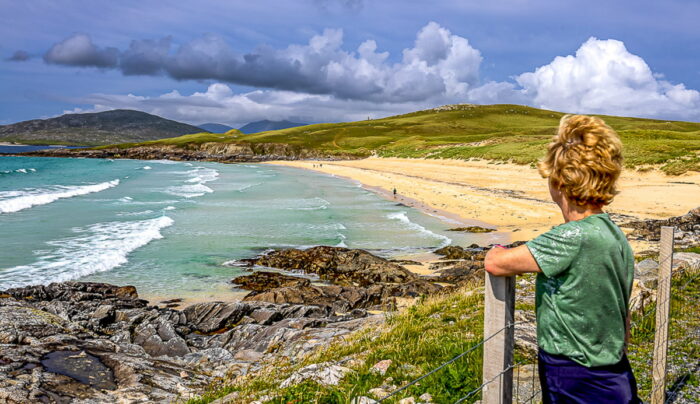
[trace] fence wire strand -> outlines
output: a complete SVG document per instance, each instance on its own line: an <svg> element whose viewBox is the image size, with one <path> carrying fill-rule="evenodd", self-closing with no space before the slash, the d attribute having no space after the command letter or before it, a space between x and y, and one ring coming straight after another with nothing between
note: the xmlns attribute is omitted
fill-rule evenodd
<svg viewBox="0 0 700 404"><path fill-rule="evenodd" d="M521 321L519 322L513 322L508 324L470 348L425 374L415 379L403 386L378 400L378 402L382 402L390 398L412 386L456 361L472 352L505 330L519 324L525 323L529 323L529 321Z"/></svg>
<svg viewBox="0 0 700 404"><path fill-rule="evenodd" d="M515 332L515 326L522 324L534 324L533 320L511 322L466 350L421 376L413 380L378 400L378 402L383 402L405 390L471 353L499 334L512 327ZM515 393L514 399L518 400L521 392L521 367L529 361L523 361L509 365L494 377L472 390L454 403L462 403L479 393L488 385L512 370L516 369L516 382L513 386ZM648 317L655 313L659 304L668 304L670 313L672 298L676 293L685 291L688 286L700 277L700 270L679 287L674 289L674 293L670 293L663 302L657 301L648 312L644 312L648 303L642 306L639 310L642 315L629 324L629 330L641 327ZM675 401L683 388L691 377L700 371L700 360L691 362L688 368L684 368L672 386L667 390L665 403L671 403ZM531 403L536 397L542 393L540 386L536 379L537 365L536 358L531 372L529 384L532 390L532 395L518 402L526 402ZM675 276L683 276L688 268L683 266L674 272L672 265L670 276L657 280L657 286ZM669 312L669 318L665 319L663 323L653 325L657 330L670 324L671 316ZM667 263L668 260L673 260L673 252L658 263L658 268ZM653 389L650 396L654 394L661 385ZM685 338L694 338L694 335L690 335ZM526 387L529 382L525 381ZM668 378L668 373L664 376Z"/></svg>

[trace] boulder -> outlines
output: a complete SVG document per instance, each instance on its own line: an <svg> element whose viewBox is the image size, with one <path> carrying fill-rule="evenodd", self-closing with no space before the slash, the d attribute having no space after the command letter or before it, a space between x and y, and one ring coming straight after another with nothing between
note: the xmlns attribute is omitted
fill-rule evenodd
<svg viewBox="0 0 700 404"><path fill-rule="evenodd" d="M234 303L209 302L190 305L183 310L188 323L197 331L204 333L210 333L234 326L246 315L252 311L251 307L247 304L238 302Z"/></svg>
<svg viewBox="0 0 700 404"><path fill-rule="evenodd" d="M481 248L468 248L466 249L460 246L455 246L451 245L438 249L434 251L435 254L440 255L444 257L443 259L455 260L483 260L487 249Z"/></svg>
<svg viewBox="0 0 700 404"><path fill-rule="evenodd" d="M309 365L295 372L280 384L280 388L286 388L300 383L306 380L313 380L322 385L328 386L333 385L337 385L347 373L352 371L348 368L327 362Z"/></svg>
<svg viewBox="0 0 700 404"><path fill-rule="evenodd" d="M305 250L291 249L274 251L253 259L241 260L243 264L299 271L316 274L322 279L341 285L367 286L377 283L400 283L416 279L417 276L398 264L372 254L364 250L325 246L317 246Z"/></svg>
<svg viewBox="0 0 700 404"><path fill-rule="evenodd" d="M364 287L332 285L298 285L281 287L257 293L253 292L242 299L247 302L266 302L280 304L290 304L313 305L330 307L336 312L347 312L360 308L372 308L385 309L395 307L395 297L416 297L437 292L441 287L425 280L418 279L407 283L391 284L377 284L366 288Z"/></svg>
<svg viewBox="0 0 700 404"><path fill-rule="evenodd" d="M448 231L460 232L477 233L485 233L492 232L496 231L496 229L490 228L486 228L479 226L468 226L466 227L449 228Z"/></svg>
<svg viewBox="0 0 700 404"><path fill-rule="evenodd" d="M620 226L632 229L628 236L631 239L651 241L660 241L660 228L663 226L672 226L676 228L675 237L675 244L679 246L689 246L700 245L700 206L690 211L684 215L661 220L645 220L629 221Z"/></svg>
<svg viewBox="0 0 700 404"><path fill-rule="evenodd" d="M261 292L272 289L284 287L307 286L311 284L309 279L286 275L277 272L257 271L249 275L240 276L233 279L231 282L238 285L241 289L250 290L256 292Z"/></svg>
<svg viewBox="0 0 700 404"><path fill-rule="evenodd" d="M0 306L0 343L4 344L19 343L23 343L27 338L36 339L63 333L67 331L65 320L53 314L30 307L15 305Z"/></svg>

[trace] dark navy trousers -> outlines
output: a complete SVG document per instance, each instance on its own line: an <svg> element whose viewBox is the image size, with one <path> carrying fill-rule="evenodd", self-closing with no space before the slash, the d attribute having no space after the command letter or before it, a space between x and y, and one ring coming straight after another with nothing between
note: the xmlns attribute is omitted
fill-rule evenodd
<svg viewBox="0 0 700 404"><path fill-rule="evenodd" d="M641 403L637 395L637 385L626 355L617 364L590 368L577 363L565 356L549 354L540 349L538 356L538 366L542 391L542 399L545 404L554 403L585 403L616 404Z"/></svg>

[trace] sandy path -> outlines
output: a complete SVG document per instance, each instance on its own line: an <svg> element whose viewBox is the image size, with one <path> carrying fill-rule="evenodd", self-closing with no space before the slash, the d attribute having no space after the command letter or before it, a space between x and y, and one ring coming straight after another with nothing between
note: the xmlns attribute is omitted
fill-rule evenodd
<svg viewBox="0 0 700 404"><path fill-rule="evenodd" d="M526 240L562 222L558 207L550 201L546 182L533 167L510 164L497 164L480 161L407 159L389 158L369 158L364 160L344 161L281 161L273 164L305 168L352 179L387 196L395 187L399 195L418 201L423 205L418 207L430 211L436 210L461 219L467 224L476 220L494 225L501 231L512 232L512 240ZM632 170L623 172L620 185L621 193L606 211L644 218L664 218L683 214L700 205L700 172L688 173L681 176L669 176L657 171L641 173Z"/></svg>

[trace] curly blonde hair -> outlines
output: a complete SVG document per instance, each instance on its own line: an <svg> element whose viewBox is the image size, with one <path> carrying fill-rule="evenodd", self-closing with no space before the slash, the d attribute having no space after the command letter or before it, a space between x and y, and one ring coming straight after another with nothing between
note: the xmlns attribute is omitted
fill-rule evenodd
<svg viewBox="0 0 700 404"><path fill-rule="evenodd" d="M617 133L600 118L582 115L565 115L561 119L557 134L548 146L546 156L538 165L539 172L545 178L549 178L553 185L561 191L572 202L581 206L589 204L597 206L609 205L617 194L616 183L622 169L622 144Z"/></svg>

